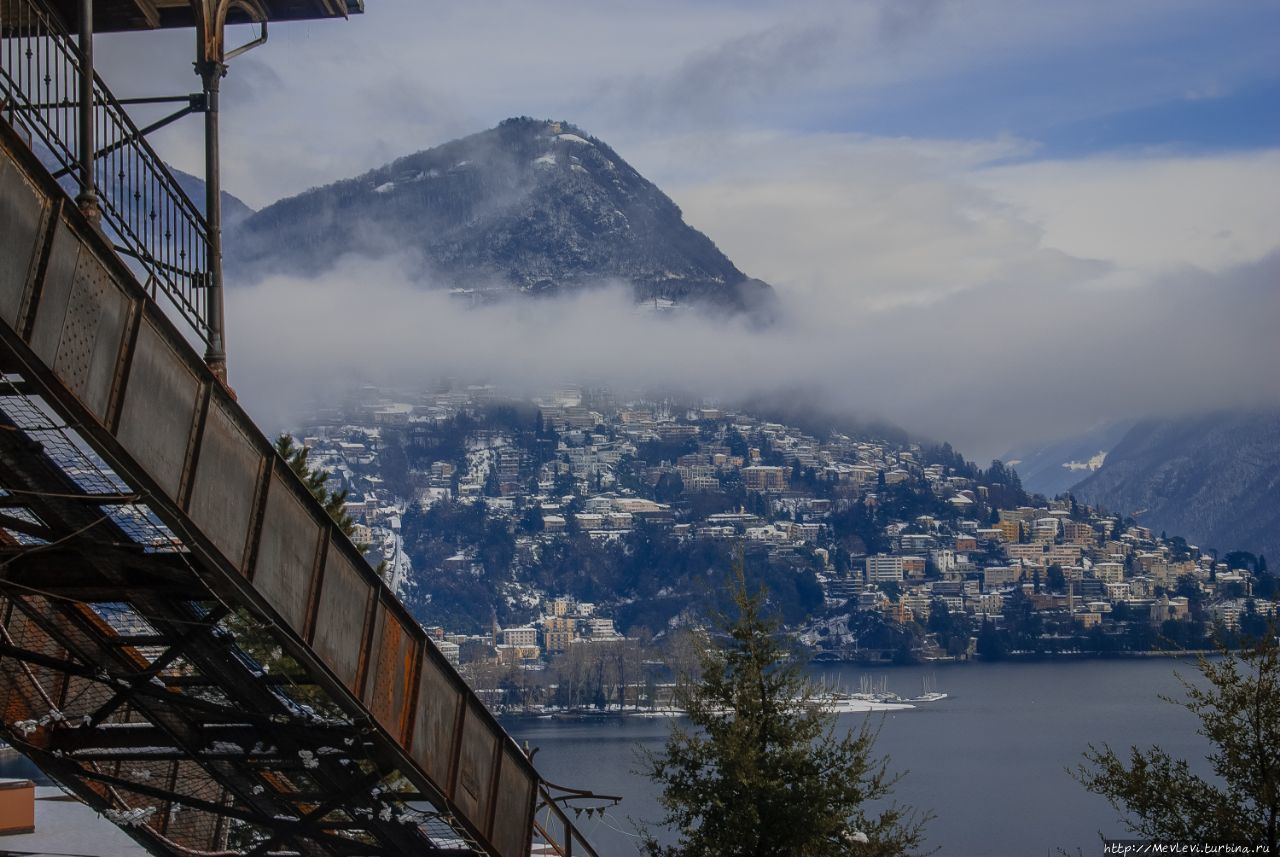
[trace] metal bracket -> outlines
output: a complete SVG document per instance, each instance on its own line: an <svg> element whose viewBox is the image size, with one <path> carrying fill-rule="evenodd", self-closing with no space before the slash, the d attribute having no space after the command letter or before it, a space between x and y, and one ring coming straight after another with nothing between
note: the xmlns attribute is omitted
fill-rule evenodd
<svg viewBox="0 0 1280 857"><path fill-rule="evenodd" d="M187 106L139 130L135 133L126 136L106 147L94 152L93 159L96 160L117 150L123 148L185 116L207 111L207 98L202 94L195 94L177 99L188 102ZM79 166L69 166L52 173L53 179L59 179L75 170ZM176 99L156 99L157 103Z"/></svg>

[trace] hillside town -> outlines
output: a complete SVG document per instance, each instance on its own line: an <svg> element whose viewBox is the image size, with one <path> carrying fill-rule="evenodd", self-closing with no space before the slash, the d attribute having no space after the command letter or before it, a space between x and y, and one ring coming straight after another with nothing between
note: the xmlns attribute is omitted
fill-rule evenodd
<svg viewBox="0 0 1280 857"><path fill-rule="evenodd" d="M816 659L872 663L1129 652L1209 646L1212 638L1256 631L1275 611L1278 592L1264 557L1192 546L1175 534L1154 533L1123 514L1026 494L1013 470L997 462L981 470L947 447L829 431L822 437L792 425L714 406L627 398L571 386L521 401L488 386L413 395L367 388L347 406L316 412L299 433L312 458L345 491L357 541L455 664L540 668L578 647L662 639L672 629L701 624L712 613L734 563L742 564L749 583L766 585L785 625Z"/></svg>

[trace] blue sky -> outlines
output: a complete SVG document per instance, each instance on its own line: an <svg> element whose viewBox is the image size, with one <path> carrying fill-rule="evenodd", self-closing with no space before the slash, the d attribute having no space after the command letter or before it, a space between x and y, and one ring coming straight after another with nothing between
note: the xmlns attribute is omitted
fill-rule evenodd
<svg viewBox="0 0 1280 857"><path fill-rule="evenodd" d="M903 86L864 109L851 111L843 120L820 123L830 129L915 137L962 138L1007 132L1038 143L1034 157L1071 157L1130 148L1155 148L1189 154L1280 145L1280 76L1249 79L1226 89L1216 85L1174 93L1158 93L1132 102L1094 105L1095 89L1108 86L1109 73L1079 73L1067 62L984 70L927 87ZM1069 74L1080 74L1079 79L1063 80Z"/></svg>
<svg viewBox="0 0 1280 857"><path fill-rule="evenodd" d="M1206 3L1182 14L1164 14L1159 9L1123 30L1110 32L1106 18L1100 17L1097 28L1065 43L1043 43L996 58L975 55L953 72L925 81L914 80L873 93L864 107L855 106L845 114L824 117L816 111L811 120L831 128L877 134L934 137L969 137L1008 133L1038 142L1038 157L1071 157L1130 147L1156 147L1188 153L1269 146L1280 144L1280 61L1277 57L1277 40L1280 36L1280 4L1235 5Z"/></svg>
<svg viewBox="0 0 1280 857"><path fill-rule="evenodd" d="M746 272L775 284L790 321L765 338L705 329L650 355L642 343L674 337L673 329L613 333L617 342L635 341L623 370L662 378L676 360L711 393L753 376L763 384L793 384L770 367L797 367L830 397L956 443L978 457L1120 419L1229 406L1280 405L1280 289L1274 288L1280 245L1280 3L1245 0L764 0L737 2L582 0L455 2L369 0L367 13L349 21L275 27L268 44L234 61L223 91L226 186L255 207L521 115L569 120L602 139L665 191ZM190 34L148 37L145 47L125 36L99 42L104 74L121 96L193 90ZM475 324L432 306L441 325L416 338L419 351L377 350L386 337L370 327L346 363L451 366L485 361L454 333ZM325 359L296 342L297 363L280 360L278 337L237 347L246 397L281 406L272 372L304 373ZM237 293L228 309L244 328L272 315L261 306L293 288L317 295L318 284L289 282ZM200 173L199 124L194 122L162 132L156 144L177 166ZM581 342L581 330L543 319L525 341ZM581 351L545 355L549 373L571 374ZM336 282L327 313L353 290ZM582 326L582 315L566 311L563 324ZM360 303L343 313L361 319Z"/></svg>

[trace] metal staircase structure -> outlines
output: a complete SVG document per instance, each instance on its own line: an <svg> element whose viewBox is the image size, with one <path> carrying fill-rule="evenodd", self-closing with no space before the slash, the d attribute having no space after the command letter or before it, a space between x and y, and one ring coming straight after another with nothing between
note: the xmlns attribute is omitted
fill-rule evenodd
<svg viewBox="0 0 1280 857"><path fill-rule="evenodd" d="M109 144L94 150L102 224L76 206L77 121L57 118L79 105L43 95L39 88L73 88L77 49L46 0L0 0L0 736L156 855L179 857L250 855L594 855L525 756L261 434L196 347L204 341L208 225L99 79L94 84L95 121L118 128Z"/></svg>

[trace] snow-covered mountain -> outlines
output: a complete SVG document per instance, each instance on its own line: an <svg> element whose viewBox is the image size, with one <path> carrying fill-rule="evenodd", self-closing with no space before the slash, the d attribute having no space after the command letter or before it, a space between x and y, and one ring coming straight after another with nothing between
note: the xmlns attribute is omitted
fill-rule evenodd
<svg viewBox="0 0 1280 857"><path fill-rule="evenodd" d="M767 314L774 298L771 286L745 276L705 235L685 224L676 204L603 142L566 123L519 118L503 121L498 127L405 157L360 176L315 189L270 205L242 221L228 238L228 264L241 277L277 272L318 274L346 254L378 255L406 250L422 261L424 278L439 286L473 290L480 298L519 294L552 294L613 281L629 284L638 300L698 304Z"/></svg>
<svg viewBox="0 0 1280 857"><path fill-rule="evenodd" d="M1179 534L1202 546L1280 555L1280 410L1243 412L1220 412L1176 419L1141 420L1112 448L1101 468L1071 489L1079 500L1134 515L1139 522L1155 530Z"/></svg>

